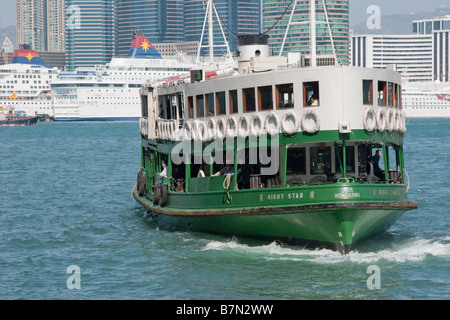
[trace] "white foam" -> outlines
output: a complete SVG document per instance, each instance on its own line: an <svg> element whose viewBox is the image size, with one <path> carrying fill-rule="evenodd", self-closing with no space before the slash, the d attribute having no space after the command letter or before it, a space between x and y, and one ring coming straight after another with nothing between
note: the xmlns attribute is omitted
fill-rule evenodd
<svg viewBox="0 0 450 320"><path fill-rule="evenodd" d="M425 260L428 256L441 257L446 259L450 259L450 243L446 242L450 240L450 236L430 240L422 239L417 239L406 244L400 244L391 248L374 252L363 252L353 251L344 256L337 252L325 249L315 250L296 247L283 247L274 242L267 245L255 246L251 246L233 241L224 242L218 241L209 241L202 250L213 250L243 254L261 255L268 261L280 260L299 261L307 261L322 264L332 264L345 262L362 263L374 263L382 260L401 263L406 262L415 262Z"/></svg>

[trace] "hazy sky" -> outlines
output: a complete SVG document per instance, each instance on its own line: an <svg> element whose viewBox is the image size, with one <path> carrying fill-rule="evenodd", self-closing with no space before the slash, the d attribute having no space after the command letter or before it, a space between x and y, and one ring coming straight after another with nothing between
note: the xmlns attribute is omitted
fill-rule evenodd
<svg viewBox="0 0 450 320"><path fill-rule="evenodd" d="M424 11L428 12L432 11L442 5L450 5L448 0L369 0L350 0L350 25L356 24L367 19L369 15L365 12L370 5L378 5L381 9L381 14L385 15L403 13L411 13ZM16 17L15 0L0 0L0 27L3 27L15 24Z"/></svg>

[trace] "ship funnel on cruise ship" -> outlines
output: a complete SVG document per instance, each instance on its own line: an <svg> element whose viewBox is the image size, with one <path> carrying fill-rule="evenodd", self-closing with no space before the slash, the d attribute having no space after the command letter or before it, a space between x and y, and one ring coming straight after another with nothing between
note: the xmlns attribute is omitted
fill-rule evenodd
<svg viewBox="0 0 450 320"><path fill-rule="evenodd" d="M148 40L146 36L142 32L138 31L134 31L133 33L131 47L128 54L127 58L151 59L162 59L161 55L153 46Z"/></svg>
<svg viewBox="0 0 450 320"><path fill-rule="evenodd" d="M42 66L46 68L50 68L34 50L30 49L18 49L14 51L12 62L14 64L20 64L37 65Z"/></svg>

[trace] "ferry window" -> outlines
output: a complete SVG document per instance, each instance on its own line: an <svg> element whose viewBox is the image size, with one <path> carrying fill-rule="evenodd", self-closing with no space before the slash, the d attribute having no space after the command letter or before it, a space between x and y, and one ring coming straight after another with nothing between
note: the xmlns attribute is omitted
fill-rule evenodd
<svg viewBox="0 0 450 320"><path fill-rule="evenodd" d="M397 102L399 102L398 98L399 100L398 84L394 84L394 90L393 94L394 100L394 107L398 108L399 107L399 103Z"/></svg>
<svg viewBox="0 0 450 320"><path fill-rule="evenodd" d="M287 152L287 161L286 174L290 175L301 174L306 174L306 152L305 148L289 148Z"/></svg>
<svg viewBox="0 0 450 320"><path fill-rule="evenodd" d="M293 94L293 84L284 84L280 85L276 85L276 101L277 105L276 107L277 109L290 108L294 107Z"/></svg>
<svg viewBox="0 0 450 320"><path fill-rule="evenodd" d="M197 95L196 97L197 117L204 117L204 113L205 109L204 110L205 105L204 100L204 96L202 95Z"/></svg>
<svg viewBox="0 0 450 320"><path fill-rule="evenodd" d="M373 81L371 80L363 80L363 104L366 105L373 105Z"/></svg>
<svg viewBox="0 0 450 320"><path fill-rule="evenodd" d="M318 106L320 105L319 94L319 82L307 82L303 83L303 93L304 105L305 107L314 106Z"/></svg>
<svg viewBox="0 0 450 320"><path fill-rule="evenodd" d="M214 116L214 94L212 93L208 93L210 94L206 94L206 106L205 113L206 111L206 116Z"/></svg>
<svg viewBox="0 0 450 320"><path fill-rule="evenodd" d="M355 172L355 152L354 147L350 146L345 148L345 152L346 150L346 172ZM343 158L342 159L343 152L343 148L341 147L337 147L336 150L335 158L336 168L336 172L342 172Z"/></svg>
<svg viewBox="0 0 450 320"><path fill-rule="evenodd" d="M273 86L265 86L261 87L258 87L258 104L259 110L272 110L273 108L272 87Z"/></svg>
<svg viewBox="0 0 450 320"><path fill-rule="evenodd" d="M177 109L178 107L177 114L177 118L184 118L184 109L183 100L183 96L182 94L178 94L177 97Z"/></svg>
<svg viewBox="0 0 450 320"><path fill-rule="evenodd" d="M386 106L387 98L387 85L385 81L378 81L378 105L381 106Z"/></svg>
<svg viewBox="0 0 450 320"><path fill-rule="evenodd" d="M394 94L393 83L389 82L388 85L388 106L392 107L393 106Z"/></svg>
<svg viewBox="0 0 450 320"><path fill-rule="evenodd" d="M148 117L148 103L147 96L141 95L141 111L142 117Z"/></svg>
<svg viewBox="0 0 450 320"><path fill-rule="evenodd" d="M190 96L188 98L188 118L193 118L193 98L194 97Z"/></svg>
<svg viewBox="0 0 450 320"><path fill-rule="evenodd" d="M237 113L238 113L238 109L237 94L237 90L233 90L229 91L229 100L230 110L230 114Z"/></svg>
<svg viewBox="0 0 450 320"><path fill-rule="evenodd" d="M216 114L219 115L224 115L226 114L225 99L225 92L217 92L216 95Z"/></svg>
<svg viewBox="0 0 450 320"><path fill-rule="evenodd" d="M243 106L244 112L252 112L256 111L255 104L255 92L254 88L247 88L242 90L243 100Z"/></svg>
<svg viewBox="0 0 450 320"><path fill-rule="evenodd" d="M398 107L401 108L402 108L402 88L400 84L398 87Z"/></svg>
<svg viewBox="0 0 450 320"><path fill-rule="evenodd" d="M311 147L310 150L310 170L311 174L323 174L331 172L331 147Z"/></svg>

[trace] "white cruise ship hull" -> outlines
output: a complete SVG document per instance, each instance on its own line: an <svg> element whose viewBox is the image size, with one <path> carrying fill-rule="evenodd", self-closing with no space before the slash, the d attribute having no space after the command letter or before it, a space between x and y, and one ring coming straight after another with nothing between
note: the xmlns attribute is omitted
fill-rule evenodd
<svg viewBox="0 0 450 320"><path fill-rule="evenodd" d="M418 82L412 83L403 86L402 98L403 108L406 117L411 118L450 118L450 83Z"/></svg>

